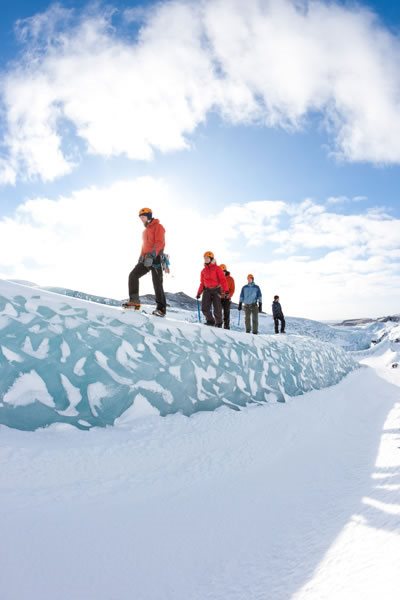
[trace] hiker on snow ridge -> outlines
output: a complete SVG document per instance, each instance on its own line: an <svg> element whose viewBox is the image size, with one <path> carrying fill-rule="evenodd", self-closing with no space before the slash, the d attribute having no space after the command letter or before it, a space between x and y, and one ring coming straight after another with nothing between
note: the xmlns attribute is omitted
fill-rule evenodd
<svg viewBox="0 0 400 600"><path fill-rule="evenodd" d="M200 285L196 297L198 300L202 294L202 311L206 319L206 325L222 327L222 315L221 294L228 294L229 290L225 276L220 267L216 265L213 252L209 251L204 253L204 267L201 272L200 277ZM213 307L213 312L210 308Z"/></svg>
<svg viewBox="0 0 400 600"><path fill-rule="evenodd" d="M227 268L225 264L219 264L220 267L224 273L227 282L228 288L228 292L222 296L221 301L223 312L223 324L225 329L230 329L230 316L231 300L235 290L235 283L233 278Z"/></svg>
<svg viewBox="0 0 400 600"><path fill-rule="evenodd" d="M163 279L162 258L165 245L165 230L158 220L153 217L151 208L142 208L139 212L139 216L145 228L143 234L143 242L140 256L137 264L131 272L129 276L128 284L129 290L129 301L123 304L124 308L140 309L139 286L139 279L144 275L151 271L157 307L153 312L154 315L162 317L166 315L166 300L163 285Z"/></svg>
<svg viewBox="0 0 400 600"><path fill-rule="evenodd" d="M275 334L279 334L279 320L281 325L280 328L280 333L285 333L285 320L281 305L279 301L279 296L275 294L274 299L272 306L272 315L274 320Z"/></svg>
<svg viewBox="0 0 400 600"><path fill-rule="evenodd" d="M252 328L253 334L258 334L258 313L262 311L262 295L259 286L254 283L254 276L250 273L247 277L248 283L244 286L242 288L239 301L238 310L242 310L242 306L244 303L245 315L245 323L246 333L250 333Z"/></svg>

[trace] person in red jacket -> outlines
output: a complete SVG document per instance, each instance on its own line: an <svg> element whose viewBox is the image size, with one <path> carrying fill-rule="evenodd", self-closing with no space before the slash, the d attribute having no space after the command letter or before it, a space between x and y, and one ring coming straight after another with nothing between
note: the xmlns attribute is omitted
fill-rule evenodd
<svg viewBox="0 0 400 600"><path fill-rule="evenodd" d="M161 261L165 244L165 230L158 220L153 217L151 208L144 208L139 211L139 216L142 221L145 228L143 234L143 240L140 257L137 264L129 275L128 283L129 293L129 301L124 303L122 307L136 309L140 309L139 286L139 279L144 275L151 271L157 306L153 313L155 316L165 316L166 312L166 300L163 288L163 271Z"/></svg>
<svg viewBox="0 0 400 600"><path fill-rule="evenodd" d="M198 300L202 294L202 311L206 319L206 324L211 326L222 327L222 315L221 294L225 294L229 293L227 282L224 273L214 260L214 254L210 251L204 252L204 266L200 276L200 285L196 297ZM213 307L213 315L211 307Z"/></svg>
<svg viewBox="0 0 400 600"><path fill-rule="evenodd" d="M228 288L228 293L224 294L221 300L223 312L223 324L225 329L230 329L230 314L231 300L233 295L235 291L235 284L234 280L231 276L225 264L221 264L219 265L223 272L225 276L227 282Z"/></svg>

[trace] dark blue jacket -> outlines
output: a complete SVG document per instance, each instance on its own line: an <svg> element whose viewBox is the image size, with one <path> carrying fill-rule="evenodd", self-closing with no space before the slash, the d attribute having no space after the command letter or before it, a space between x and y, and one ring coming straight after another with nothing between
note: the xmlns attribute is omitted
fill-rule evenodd
<svg viewBox="0 0 400 600"><path fill-rule="evenodd" d="M274 300L272 304L272 314L274 319L277 318L284 318L283 312L282 311L281 304L277 301Z"/></svg>

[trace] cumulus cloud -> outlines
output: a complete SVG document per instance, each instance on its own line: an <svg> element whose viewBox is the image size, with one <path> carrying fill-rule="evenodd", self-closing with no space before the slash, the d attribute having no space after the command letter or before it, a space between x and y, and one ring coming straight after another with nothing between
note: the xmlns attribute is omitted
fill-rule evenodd
<svg viewBox="0 0 400 600"><path fill-rule="evenodd" d="M202 0L173 0L155 4L145 11L127 10L120 20L112 7L77 13L55 5L46 12L17 24L24 51L3 75L1 89L5 133L3 143L6 153L0 164L1 182L13 182L19 176L52 180L69 172L85 152L107 157L123 155L133 159L148 160L158 151L184 150L190 147L190 137L211 111L216 111L230 124L254 122L266 127L285 127L288 131L310 126L310 115L318 115L331 136L333 153L345 160L384 163L400 163L400 127L399 108L400 86L400 51L398 35L384 28L372 12L358 5L348 6L320 0L299 2L294 0Z"/></svg>
<svg viewBox="0 0 400 600"><path fill-rule="evenodd" d="M150 206L167 229L167 251L171 254L172 273L166 280L166 290L171 291L184 291L194 297L197 289L204 250L213 250L218 261L227 264L236 280L238 291L245 282L247 273L252 271L263 290L266 310L274 293L281 295L287 314L322 319L375 315L399 312L400 292L400 221L381 211L366 211L350 215L331 212L324 206L307 199L297 205L275 200L255 201L227 206L211 214L192 208L165 181L144 177L130 181L119 181L108 187L88 187L58 198L32 198L17 208L15 214L0 221L0 276L34 281L41 285L57 285L122 299L127 296L127 278L139 255L143 228L137 214L141 206ZM151 278L141 279L141 293L151 292Z"/></svg>

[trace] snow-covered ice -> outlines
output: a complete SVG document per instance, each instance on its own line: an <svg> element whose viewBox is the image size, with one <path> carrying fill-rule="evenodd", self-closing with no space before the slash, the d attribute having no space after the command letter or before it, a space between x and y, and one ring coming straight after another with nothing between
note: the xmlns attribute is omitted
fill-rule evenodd
<svg viewBox="0 0 400 600"><path fill-rule="evenodd" d="M93 411L103 411L103 400L109 398L108 386L135 375L138 358L154 347L157 366L179 383L185 381L186 363L178 361L168 368L172 334L180 344L209 348L207 364L200 364L195 380L210 382L219 375L220 361L226 360L238 379L238 389L255 392L260 384L255 374L247 377L243 346L251 336L213 331L185 323L138 317L143 327L141 342L124 335L139 315L119 315L87 305L70 303L69 316L82 321L77 328L68 329L68 351L59 341L65 334L61 298L40 295L31 322L40 325L40 334L30 334L34 353L46 337L49 341L47 359L22 352L29 322L17 305L4 318L18 320L8 325L15 336L5 338L0 330L2 353L1 372L7 364L28 379L12 397L21 399L33 387L46 401L37 403L39 410L51 410L49 396L58 404L57 392L62 389L70 419L28 432L0 425L0 600L398 600L400 583L400 369L391 368L399 356L400 327L386 326L382 340L368 351L360 344L352 356L361 363L359 369L352 368L332 386L295 395L285 394L286 402L249 402L238 411L221 405L217 410L194 412L190 418L180 414L168 414L163 419L150 399L162 389L169 407L174 389L155 381L151 390L151 378L141 374L134 402L115 419L113 427L95 427ZM280 368L280 350L311 373L322 364L305 349L323 347L323 343L290 334L286 339L261 337L249 343L255 358L271 342L270 372ZM80 408L80 389L75 378L87 377L92 408L87 423ZM50 333L38 316L46 308L60 315L61 333ZM119 343L114 345L115 361L109 362L104 338L120 335ZM40 366L48 364L61 379L57 388ZM10 303L16 288L1 288L1 294ZM347 334L354 342L356 332L343 328L339 347ZM226 336L228 355L221 354L221 337ZM84 327L92 327L101 335L93 338ZM108 378L97 379L96 365ZM354 360L338 348L336 356ZM18 412L26 406L7 407Z"/></svg>
<svg viewBox="0 0 400 600"><path fill-rule="evenodd" d="M83 428L82 420L90 426L110 425L135 403L148 404L161 416L178 412L188 416L198 411L213 410L224 405L237 410L253 402L284 402L286 398L335 384L358 366L352 357L339 346L306 336L247 335L242 332L220 330L178 320L176 311L171 321L141 314L122 313L119 309L70 298L48 292L11 283L0 282L0 309L7 320L1 331L0 364L2 375L0 383L0 423L16 428L31 429L61 421ZM138 407L130 414L141 414Z"/></svg>

